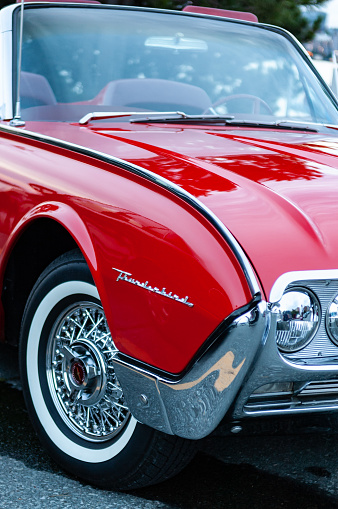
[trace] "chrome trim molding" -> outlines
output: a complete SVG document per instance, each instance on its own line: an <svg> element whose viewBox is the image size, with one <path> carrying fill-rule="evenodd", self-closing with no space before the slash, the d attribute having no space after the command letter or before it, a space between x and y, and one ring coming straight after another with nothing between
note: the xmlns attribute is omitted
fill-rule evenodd
<svg viewBox="0 0 338 509"><path fill-rule="evenodd" d="M315 382L310 381L305 383L291 383L288 391L277 391L253 393L246 404L244 409L246 413L253 415L258 414L288 413L293 412L302 413L311 411L330 410L334 409L338 410L338 379L332 379L330 380L322 380Z"/></svg>
<svg viewBox="0 0 338 509"><path fill-rule="evenodd" d="M257 307L238 318L232 323L217 343L211 347L183 378L178 383L166 381L154 375L123 361L116 356L113 360L114 368L124 393L127 404L134 417L141 422L166 433L173 434L190 439L200 439L210 434L217 426L225 415L240 389L254 362L258 351L262 348L269 328L269 314L265 303L261 302Z"/></svg>
<svg viewBox="0 0 338 509"><path fill-rule="evenodd" d="M142 117L145 119L149 118L153 118L159 116L168 115L175 116L179 116L183 118L187 118L187 116L184 112L176 111L156 112L146 111L142 112L142 111L135 112L129 111L125 112L91 112L83 116L79 121L79 125L86 125L92 120L109 119L121 117L132 117L130 116Z"/></svg>
<svg viewBox="0 0 338 509"><path fill-rule="evenodd" d="M0 115L2 119L13 119L13 88L12 84L13 76L12 68L13 58L13 39L12 35L14 11L20 9L20 4L12 4L1 9L0 17L1 31L1 54L0 58L2 66L2 69L7 69L9 72L2 73L1 79L0 102Z"/></svg>
<svg viewBox="0 0 338 509"><path fill-rule="evenodd" d="M18 128L13 128L9 126L1 125L0 130L5 132L46 143L79 153L115 165L132 173L142 177L167 190L190 205L209 221L228 244L235 256L242 269L245 276L251 292L253 296L261 292L253 269L242 248L233 235L213 212L200 201L184 189L165 178L139 166L104 153L75 144L37 133Z"/></svg>
<svg viewBox="0 0 338 509"><path fill-rule="evenodd" d="M326 280L338 279L338 269L333 269L329 270L314 270L296 271L288 272L283 274L277 279L272 288L270 293L269 302L273 304L279 301L288 285L292 283L297 281L310 280Z"/></svg>

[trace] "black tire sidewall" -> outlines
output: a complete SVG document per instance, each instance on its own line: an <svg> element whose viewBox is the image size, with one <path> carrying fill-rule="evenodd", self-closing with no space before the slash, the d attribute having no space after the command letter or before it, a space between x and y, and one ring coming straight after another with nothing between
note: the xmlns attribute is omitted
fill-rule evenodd
<svg viewBox="0 0 338 509"><path fill-rule="evenodd" d="M39 334L34 340L38 342L38 382L39 388L33 387L29 373L33 370L28 364L27 357L28 341L33 323L40 305L50 293L64 283L75 282L86 283L96 290L87 265L79 256L60 257L59 263L55 262L42 274L32 291L27 303L22 324L19 353L20 369L25 400L32 423L41 441L50 454L62 467L86 480L107 486L118 484L121 479L131 476L145 460L155 433L151 428L135 422L134 428L129 422L116 437L100 444L88 441L78 436L66 425L55 406L48 387L46 373L46 347L51 325L59 315L61 310L79 299L88 300L99 303L98 299L85 293L75 293L60 300L57 305L51 308ZM84 450L83 458L79 459L69 452L69 448L66 444L73 444ZM44 405L39 405L32 393L41 392ZM55 423L57 430L50 426L44 426L44 416ZM60 447L60 436L58 441L55 437L60 431L66 443ZM86 450L91 459L86 461ZM111 449L113 457L107 457ZM45 406L43 414L41 406ZM121 450L118 449L125 443Z"/></svg>

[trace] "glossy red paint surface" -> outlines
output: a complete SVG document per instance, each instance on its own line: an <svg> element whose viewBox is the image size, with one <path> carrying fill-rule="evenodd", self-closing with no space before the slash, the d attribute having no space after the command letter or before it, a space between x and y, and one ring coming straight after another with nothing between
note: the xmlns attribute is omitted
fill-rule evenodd
<svg viewBox="0 0 338 509"><path fill-rule="evenodd" d="M87 259L99 291L116 344L121 351L150 364L173 373L180 372L219 323L234 310L250 302L250 292L237 261L217 232L193 209L163 189L114 166L58 148L2 133L1 194L2 212L8 215L1 223L0 260L2 271L18 232L38 217L51 217L65 226L79 244ZM237 239L251 261L267 298L273 284L282 273L295 270L337 268L336 256L338 243L333 223L338 212L336 156L338 145L334 137L306 133L269 130L131 124L124 122L85 126L30 122L25 128L96 150L141 166L174 182L196 197L216 214ZM136 280L176 294L194 304L192 308L117 278L120 273L112 268L127 272Z"/></svg>
<svg viewBox="0 0 338 509"><path fill-rule="evenodd" d="M159 174L180 185L209 207L223 222L240 243L253 265L268 299L272 285L279 276L287 271L330 269L337 267L338 240L333 225L338 213L338 202L336 192L338 184L338 173L336 159L338 152L336 133L332 129L332 137L321 134L274 130L209 127L197 127L115 124L109 128L96 123L92 126L78 129L75 125L61 128L51 124L36 127L47 134L118 156Z"/></svg>
<svg viewBox="0 0 338 509"><path fill-rule="evenodd" d="M31 142L20 137L1 133L2 160L0 168L2 214L7 214L1 224L0 266L2 273L12 249L23 230L42 217L51 218L63 225L71 233L86 257L100 294L114 340L121 351L164 370L172 372L180 372L220 322L234 310L250 301L251 297L245 278L234 255L212 226L189 206L159 187L111 165L39 142ZM141 283L147 281L149 285L192 302L193 308L117 278L120 273L113 268L128 272Z"/></svg>

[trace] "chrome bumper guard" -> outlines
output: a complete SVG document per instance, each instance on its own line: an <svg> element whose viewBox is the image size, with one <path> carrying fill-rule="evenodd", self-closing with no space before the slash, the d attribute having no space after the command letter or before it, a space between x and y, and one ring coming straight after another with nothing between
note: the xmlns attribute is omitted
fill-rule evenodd
<svg viewBox="0 0 338 509"><path fill-rule="evenodd" d="M170 382L125 362L117 357L113 360L115 371L125 395L126 402L133 416L142 423L169 434L173 434L190 439L200 439L210 434L218 425L223 418L234 401L252 367L257 355L264 343L269 329L269 315L265 302L261 302L256 308L236 319L229 327L221 338L212 346L179 382Z"/></svg>

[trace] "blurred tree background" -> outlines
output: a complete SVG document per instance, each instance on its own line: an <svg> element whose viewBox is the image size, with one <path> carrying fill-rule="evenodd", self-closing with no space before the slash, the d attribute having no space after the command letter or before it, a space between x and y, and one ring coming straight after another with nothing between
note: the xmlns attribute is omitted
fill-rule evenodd
<svg viewBox="0 0 338 509"><path fill-rule="evenodd" d="M117 4L180 10L187 4L192 4L207 7L250 12L255 14L258 18L260 22L280 26L289 31L298 38L302 43L311 40L321 24L322 18L319 14L314 21L310 21L304 14L304 9L310 9L316 7L320 7L329 0L196 0L192 1L180 0L101 0L102 3ZM0 0L0 7L13 3L11 0Z"/></svg>

